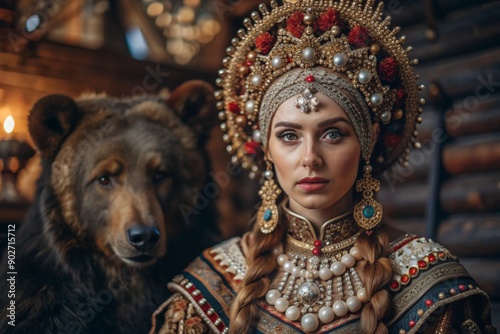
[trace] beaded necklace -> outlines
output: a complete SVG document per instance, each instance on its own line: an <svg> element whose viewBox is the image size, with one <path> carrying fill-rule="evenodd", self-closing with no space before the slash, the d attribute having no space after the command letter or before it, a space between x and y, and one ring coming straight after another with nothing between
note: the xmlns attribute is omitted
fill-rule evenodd
<svg viewBox="0 0 500 334"><path fill-rule="evenodd" d="M266 295L266 302L282 313L291 321L300 321L303 328L309 332L315 331L320 325L330 323L335 319L360 310L363 303L368 301L367 293L355 269L356 262L362 258L360 251L355 245L356 239L364 230L360 230L343 240L335 243L325 243L320 240L315 240L313 244L297 240L288 233L284 246L284 253L277 255L277 263L281 268L278 286L268 291ZM347 213L328 221L325 225L337 224L341 226L355 224L352 213ZM285 208L285 212L306 221L306 219L296 215Z"/></svg>

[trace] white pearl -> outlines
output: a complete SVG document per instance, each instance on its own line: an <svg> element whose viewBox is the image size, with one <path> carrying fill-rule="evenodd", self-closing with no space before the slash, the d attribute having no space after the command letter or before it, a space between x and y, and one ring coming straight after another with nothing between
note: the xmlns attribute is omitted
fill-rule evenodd
<svg viewBox="0 0 500 334"><path fill-rule="evenodd" d="M311 47L307 47L303 50L302 54L303 58L307 60L310 60L314 58L315 54L315 50Z"/></svg>
<svg viewBox="0 0 500 334"><path fill-rule="evenodd" d="M250 100L246 102L245 107L246 112L251 113L253 113L255 108L255 101L251 100Z"/></svg>
<svg viewBox="0 0 500 334"><path fill-rule="evenodd" d="M363 303L364 303L368 302L369 298L368 294L367 293L365 288L362 288L358 290L356 296L357 294L357 298Z"/></svg>
<svg viewBox="0 0 500 334"><path fill-rule="evenodd" d="M281 57L279 56L274 56L271 61L271 65L275 68L281 68L283 66L283 62Z"/></svg>
<svg viewBox="0 0 500 334"><path fill-rule="evenodd" d="M349 252L356 260L361 260L362 258L361 252L358 247L352 247Z"/></svg>
<svg viewBox="0 0 500 334"><path fill-rule="evenodd" d="M332 278L333 274L333 272L328 268L321 268L319 271L319 276L321 279L326 281Z"/></svg>
<svg viewBox="0 0 500 334"><path fill-rule="evenodd" d="M350 268L354 266L355 262L356 262L354 257L350 254L344 254L341 259L341 262L347 267L345 268Z"/></svg>
<svg viewBox="0 0 500 334"><path fill-rule="evenodd" d="M335 54L333 59L334 65L338 67L342 67L346 65L347 63L347 59L346 55L342 53L337 53L339 54Z"/></svg>
<svg viewBox="0 0 500 334"><path fill-rule="evenodd" d="M273 289L273 290L268 291L266 295L266 302L271 305L274 305L275 301L279 298L281 297L281 293L277 290Z"/></svg>
<svg viewBox="0 0 500 334"><path fill-rule="evenodd" d="M294 321L298 320L300 316L300 309L296 306L290 306L286 311L285 315L289 320Z"/></svg>
<svg viewBox="0 0 500 334"><path fill-rule="evenodd" d="M260 143L262 142L261 135L261 131L259 130L254 130L252 134L252 138L255 142Z"/></svg>
<svg viewBox="0 0 500 334"><path fill-rule="evenodd" d="M312 269L311 274L314 278L318 278L319 276L319 271L317 270L313 270Z"/></svg>
<svg viewBox="0 0 500 334"><path fill-rule="evenodd" d="M277 257L277 261L278 265L283 266L289 259L287 255L286 254L282 254Z"/></svg>
<svg viewBox="0 0 500 334"><path fill-rule="evenodd" d="M348 298L346 302L348 308L350 312L354 312L352 313L359 311L361 307L361 303L359 299L356 297L352 296Z"/></svg>
<svg viewBox="0 0 500 334"><path fill-rule="evenodd" d="M300 276L301 268L297 266L293 267L291 274L294 277L298 277Z"/></svg>
<svg viewBox="0 0 500 334"><path fill-rule="evenodd" d="M301 320L301 324L305 331L309 332L313 332L314 331L318 328L319 324L319 320L318 319L315 315L311 313L308 313L304 315Z"/></svg>
<svg viewBox="0 0 500 334"><path fill-rule="evenodd" d="M254 74L251 79L252 85L257 86L261 85L262 81L262 79L263 79L261 74Z"/></svg>
<svg viewBox="0 0 500 334"><path fill-rule="evenodd" d="M334 319L335 315L335 314L332 308L327 306L323 306L319 311L318 315L320 320L324 323L329 323Z"/></svg>
<svg viewBox="0 0 500 334"><path fill-rule="evenodd" d="M346 315L348 313L348 309L347 305L344 301L338 300L334 303L333 308L334 312L338 317L342 317Z"/></svg>
<svg viewBox="0 0 500 334"><path fill-rule="evenodd" d="M386 111L381 114L381 120L384 122L389 122L391 118L391 116L392 116L390 111Z"/></svg>
<svg viewBox="0 0 500 334"><path fill-rule="evenodd" d="M339 35L341 31L341 28L338 26L333 26L331 29L331 31L335 37L336 36Z"/></svg>
<svg viewBox="0 0 500 334"><path fill-rule="evenodd" d="M292 261L287 261L283 266L284 270L289 273L291 273L293 269L294 265Z"/></svg>
<svg viewBox="0 0 500 334"><path fill-rule="evenodd" d="M289 306L289 303L287 299L281 297L276 299L274 305L276 309L277 310L281 312L285 312Z"/></svg>
<svg viewBox="0 0 500 334"><path fill-rule="evenodd" d="M380 106L383 102L383 96L379 93L374 93L371 97L370 99L371 103L375 106Z"/></svg>
<svg viewBox="0 0 500 334"><path fill-rule="evenodd" d="M364 84L368 83L372 79L372 75L371 74L368 70L364 69L361 69L358 75L358 79L360 83Z"/></svg>
<svg viewBox="0 0 500 334"><path fill-rule="evenodd" d="M304 278L306 277L307 271L308 270L302 269L301 268L300 276Z"/></svg>
<svg viewBox="0 0 500 334"><path fill-rule="evenodd" d="M274 175L272 171L270 170L266 170L263 174L263 176L267 179L271 179L273 176Z"/></svg>
<svg viewBox="0 0 500 334"><path fill-rule="evenodd" d="M278 246L273 248L273 255L277 256L282 254L283 252L283 248L281 244Z"/></svg>
<svg viewBox="0 0 500 334"><path fill-rule="evenodd" d="M344 273L346 269L345 265L341 262L335 261L331 266L331 268L330 268L335 276L339 276L343 274Z"/></svg>

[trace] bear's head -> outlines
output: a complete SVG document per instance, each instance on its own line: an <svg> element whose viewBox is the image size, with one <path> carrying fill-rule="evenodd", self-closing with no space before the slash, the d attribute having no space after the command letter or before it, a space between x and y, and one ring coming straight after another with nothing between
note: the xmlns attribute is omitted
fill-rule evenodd
<svg viewBox="0 0 500 334"><path fill-rule="evenodd" d="M35 144L41 155L44 167L39 201L45 234L63 258L76 258L83 252L98 254L118 263L138 266L152 263L165 254L167 239L178 234L186 225L178 207L183 203L192 205L196 192L203 186L208 173L207 163L203 147L209 131L216 121L212 86L200 81L191 81L174 90L168 98L152 97L121 99L93 95L75 100L64 95L51 95L43 98L36 103L29 116L29 130Z"/></svg>

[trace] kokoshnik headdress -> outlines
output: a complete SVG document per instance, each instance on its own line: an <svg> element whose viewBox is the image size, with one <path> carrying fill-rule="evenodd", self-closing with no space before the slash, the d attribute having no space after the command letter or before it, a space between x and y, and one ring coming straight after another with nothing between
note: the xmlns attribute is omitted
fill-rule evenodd
<svg viewBox="0 0 500 334"><path fill-rule="evenodd" d="M407 54L413 49L409 47L404 48L405 36L397 37L400 28L389 29L390 17L382 17L383 2L374 9L374 0L363 1L351 0L285 0L282 6L273 0L270 11L264 3L242 23L247 29L240 29L226 51L228 55L223 61L224 68L219 71L219 77L216 82L221 89L215 95L228 152L233 154L232 161L250 169L250 177L258 176L265 168L262 146L266 144L269 123L278 106L290 97L300 94L295 106L304 112L311 112L317 108L318 101L314 96L315 92L320 91L336 101L347 113L359 138L364 159L372 165L375 172L381 172L397 161L404 164L407 160L411 144L418 148L416 124L422 122L419 105L426 102L417 96L423 85L417 86L413 65L418 63L417 59L409 60ZM370 157L371 127L373 122L380 122L381 137Z"/></svg>

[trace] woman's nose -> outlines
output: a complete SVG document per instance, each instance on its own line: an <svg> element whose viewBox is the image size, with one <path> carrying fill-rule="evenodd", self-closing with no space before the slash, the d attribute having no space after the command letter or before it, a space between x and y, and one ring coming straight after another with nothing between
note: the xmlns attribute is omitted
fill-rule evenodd
<svg viewBox="0 0 500 334"><path fill-rule="evenodd" d="M305 142L304 145L304 150L302 158L302 163L303 167L310 168L316 168L321 167L323 162L316 143L310 142Z"/></svg>

